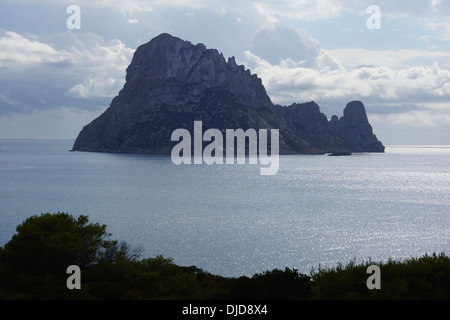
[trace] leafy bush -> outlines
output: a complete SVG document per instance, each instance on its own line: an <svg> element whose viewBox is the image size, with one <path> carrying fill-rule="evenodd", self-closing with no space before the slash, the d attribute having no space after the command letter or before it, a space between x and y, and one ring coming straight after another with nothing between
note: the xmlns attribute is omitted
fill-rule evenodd
<svg viewBox="0 0 450 320"><path fill-rule="evenodd" d="M381 275L381 289L377 289L369 290L366 285L366 281L369 275L366 272L368 266L374 263L369 261L358 265L353 261L346 266L338 265L337 267L326 269L320 269L312 272L312 282L313 297L324 299L382 299L386 300L403 299L413 300L414 299L450 299L450 258L443 253L438 254L434 253L430 255L425 254L423 257L406 259L405 261L389 259L386 263L376 263L380 267Z"/></svg>

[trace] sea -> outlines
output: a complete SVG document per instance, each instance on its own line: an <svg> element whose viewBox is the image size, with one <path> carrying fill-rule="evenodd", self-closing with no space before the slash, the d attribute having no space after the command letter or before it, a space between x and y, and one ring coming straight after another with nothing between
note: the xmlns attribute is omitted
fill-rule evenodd
<svg viewBox="0 0 450 320"><path fill-rule="evenodd" d="M150 258L161 255L182 266L196 266L210 273L229 277L250 276L272 270L289 268L305 274L321 268L330 268L352 262L400 260L435 253L450 254L450 146L436 146L388 145L385 153L360 153L349 156L305 155L280 155L278 172L273 175L261 175L259 164L174 164L168 155L154 155L71 152L73 140L0 140L0 246L6 244L16 232L16 227L29 217L46 213L66 212L74 216L87 215L90 223L106 224L112 239L127 242L131 247L141 249L141 258Z"/></svg>

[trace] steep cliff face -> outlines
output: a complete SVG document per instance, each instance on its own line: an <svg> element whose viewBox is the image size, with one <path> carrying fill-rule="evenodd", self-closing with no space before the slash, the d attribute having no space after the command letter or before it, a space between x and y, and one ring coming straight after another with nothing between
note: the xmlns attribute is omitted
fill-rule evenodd
<svg viewBox="0 0 450 320"><path fill-rule="evenodd" d="M257 108L270 106L271 102L259 78L255 75L251 75L249 70L237 65L234 58L229 58L228 63L216 49L208 49L202 44L193 45L189 42L180 39L167 34L162 34L148 43L140 46L136 52L132 61L127 70L126 78L128 86L146 91L151 101L157 104L166 103L171 105L184 106L187 99L198 103L204 90L208 88L224 87L236 97L236 102ZM175 89L175 92L166 88Z"/></svg>
<svg viewBox="0 0 450 320"><path fill-rule="evenodd" d="M351 152L369 151L374 152L384 152L384 147L373 134L362 102L355 101L348 104L341 119L334 116L329 122L316 103L312 102L291 105L287 107L273 105L260 79L242 66L237 65L234 58L225 59L217 50L207 48L202 44L195 45L167 34L161 34L137 49L131 62L127 69L126 82L123 88L112 101L110 107L100 116L82 129L73 146L74 151L116 152L135 153L170 153L174 144L171 140L171 134L175 129L184 128L192 132L194 121L202 121L204 130L211 128L220 129L223 133L227 129L280 129L280 153L321 153L342 151Z"/></svg>

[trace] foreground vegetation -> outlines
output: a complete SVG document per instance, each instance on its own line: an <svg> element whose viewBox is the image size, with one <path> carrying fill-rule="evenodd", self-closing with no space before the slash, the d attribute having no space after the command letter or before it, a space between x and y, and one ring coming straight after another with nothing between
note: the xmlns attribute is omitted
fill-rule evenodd
<svg viewBox="0 0 450 320"><path fill-rule="evenodd" d="M77 218L65 213L52 214L48 213L29 218L17 227L17 232L5 246L0 248L0 299L203 299L273 299L450 299L450 258L443 254L435 254L404 260L393 260L383 263L368 262L359 264L352 261L345 266L341 265L331 268L312 270L310 275L300 274L296 269L274 270L247 277L231 278L213 275L195 267L183 267L175 265L171 259L160 256L152 258L140 259L139 250L130 248L125 242L110 240L105 225L88 223L88 219L85 215ZM69 290L65 283L70 275L65 272L68 265L78 265L81 270L81 289ZM381 289L368 290L366 283L368 276L367 267L372 264L379 265L381 272Z"/></svg>

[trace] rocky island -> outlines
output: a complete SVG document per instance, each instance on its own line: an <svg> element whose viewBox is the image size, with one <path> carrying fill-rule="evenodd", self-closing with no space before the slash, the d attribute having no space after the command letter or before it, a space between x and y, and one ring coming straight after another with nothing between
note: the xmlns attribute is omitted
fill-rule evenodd
<svg viewBox="0 0 450 320"><path fill-rule="evenodd" d="M223 132L227 129L279 129L279 154L322 154L326 153L345 154L356 152L384 152L384 146L373 133L363 104L359 101L352 101L347 104L341 117L333 116L329 121L315 102L297 103L287 106L273 104L264 87L260 78L241 65L237 65L234 57L226 59L216 49L208 49L202 44L195 45L164 32L149 42L138 47L126 72L126 81L123 88L113 100L106 111L82 129L73 146L72 151L124 153L150 153L169 154L176 142L171 141L171 133L180 127L192 132L194 128L194 121L202 121L204 128L216 128Z"/></svg>

